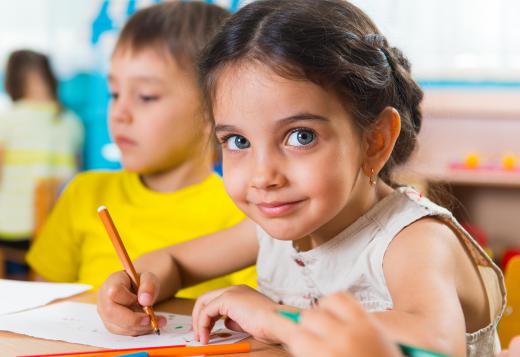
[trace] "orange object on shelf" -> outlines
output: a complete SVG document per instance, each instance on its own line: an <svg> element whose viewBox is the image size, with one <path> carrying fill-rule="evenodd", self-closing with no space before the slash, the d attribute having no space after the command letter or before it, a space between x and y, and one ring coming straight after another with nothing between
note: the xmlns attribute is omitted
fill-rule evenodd
<svg viewBox="0 0 520 357"><path fill-rule="evenodd" d="M518 163L518 159L516 155L511 154L507 154L502 157L502 165L505 170L515 170L515 167L516 169Z"/></svg>
<svg viewBox="0 0 520 357"><path fill-rule="evenodd" d="M467 168L474 169L478 168L480 164L480 155L479 155L476 153L470 153L465 157L464 162L464 164Z"/></svg>

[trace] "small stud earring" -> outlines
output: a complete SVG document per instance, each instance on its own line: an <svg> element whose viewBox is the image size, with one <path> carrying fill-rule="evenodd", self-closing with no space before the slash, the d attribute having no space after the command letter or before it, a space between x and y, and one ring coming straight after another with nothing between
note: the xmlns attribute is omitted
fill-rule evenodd
<svg viewBox="0 0 520 357"><path fill-rule="evenodd" d="M371 168L371 174L369 178L369 182L371 186L375 186L377 182L377 177L373 168Z"/></svg>

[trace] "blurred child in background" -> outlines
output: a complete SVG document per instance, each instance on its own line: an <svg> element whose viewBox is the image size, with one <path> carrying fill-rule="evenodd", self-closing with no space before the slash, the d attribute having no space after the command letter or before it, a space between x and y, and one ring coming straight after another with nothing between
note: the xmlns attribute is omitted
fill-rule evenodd
<svg viewBox="0 0 520 357"><path fill-rule="evenodd" d="M27 249L35 228L35 188L41 180L51 178L64 181L72 176L77 171L83 142L83 128L78 118L72 113L64 109L57 96L58 82L51 69L47 56L31 50L17 50L8 57L5 80L5 88L12 101L12 106L7 112L0 114L0 244L14 248Z"/></svg>
<svg viewBox="0 0 520 357"><path fill-rule="evenodd" d="M111 135L121 151L123 170L108 172L88 172L77 176L67 187L34 245L28 255L28 262L40 277L50 281L87 283L98 287L112 272L122 269L121 264L97 215L97 208L101 205L107 206L117 226L131 258L135 259L144 253L229 227L241 221L244 217L226 194L221 178L212 172L214 152L210 137L210 128L201 104L201 95L197 85L195 64L198 53L228 16L228 12L216 6L198 2L175 1L152 6L139 11L131 17L123 29L113 52L109 80L112 99L109 114L109 124ZM254 271L252 267L248 271L215 280L180 292L177 296L193 298L212 288L228 286L232 283L255 283Z"/></svg>

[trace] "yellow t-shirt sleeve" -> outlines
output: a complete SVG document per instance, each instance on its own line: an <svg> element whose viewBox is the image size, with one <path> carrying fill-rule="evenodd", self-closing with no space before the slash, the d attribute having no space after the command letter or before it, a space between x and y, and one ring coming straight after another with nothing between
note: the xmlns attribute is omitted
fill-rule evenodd
<svg viewBox="0 0 520 357"><path fill-rule="evenodd" d="M74 179L66 188L54 207L41 232L32 244L26 259L31 268L39 275L50 281L61 282L76 282L78 278L78 272L80 264L80 244L79 235L72 226L74 222L74 194L76 185Z"/></svg>

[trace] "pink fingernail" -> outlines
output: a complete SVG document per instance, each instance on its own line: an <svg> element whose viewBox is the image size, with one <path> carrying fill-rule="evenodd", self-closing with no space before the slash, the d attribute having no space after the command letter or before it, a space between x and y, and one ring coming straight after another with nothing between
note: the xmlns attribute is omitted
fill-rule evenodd
<svg viewBox="0 0 520 357"><path fill-rule="evenodd" d="M148 316L144 317L141 321L141 325L144 326L145 326L150 324L150 320Z"/></svg>

